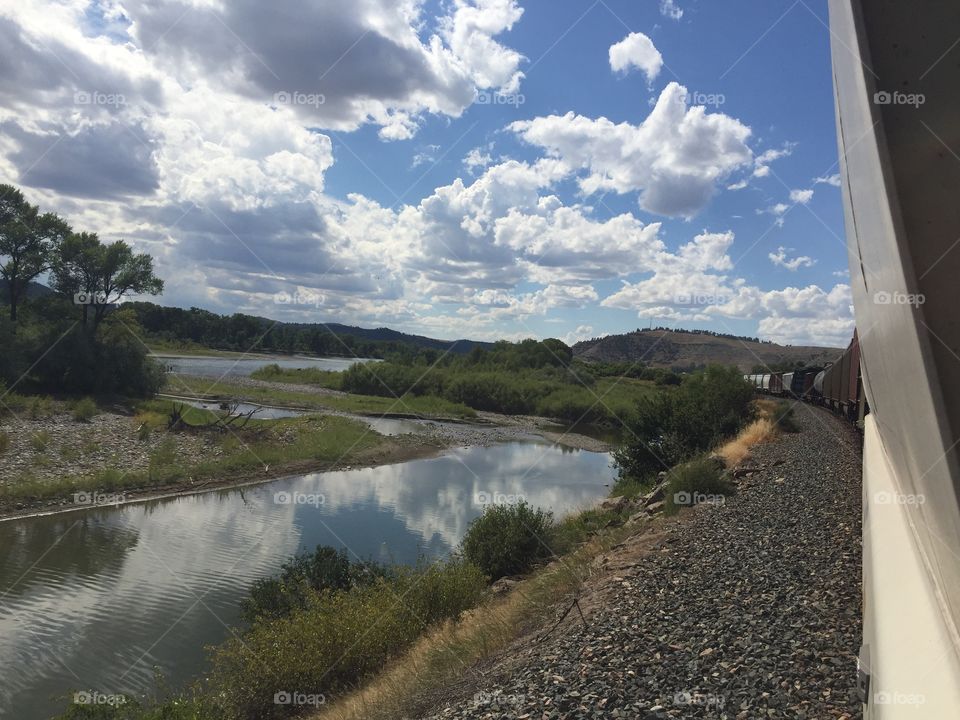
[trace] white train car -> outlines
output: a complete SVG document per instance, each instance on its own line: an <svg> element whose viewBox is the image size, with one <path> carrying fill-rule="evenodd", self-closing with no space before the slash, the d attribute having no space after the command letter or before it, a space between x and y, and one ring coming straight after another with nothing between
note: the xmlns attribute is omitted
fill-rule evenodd
<svg viewBox="0 0 960 720"><path fill-rule="evenodd" d="M860 343L862 383L871 413L864 419L863 555L864 638L860 654L860 684L866 719L960 718L960 383L960 326L957 303L960 272L960 91L960 5L956 1L916 3L881 0L829 0L838 141L852 292Z"/></svg>

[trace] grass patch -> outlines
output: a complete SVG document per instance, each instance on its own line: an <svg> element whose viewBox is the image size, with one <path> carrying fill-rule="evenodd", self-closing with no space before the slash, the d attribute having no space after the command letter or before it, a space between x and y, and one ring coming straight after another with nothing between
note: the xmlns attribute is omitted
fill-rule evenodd
<svg viewBox="0 0 960 720"><path fill-rule="evenodd" d="M41 419L50 417L54 411L54 406L52 398L48 396L29 396L24 403L24 409L28 417L32 419Z"/></svg>
<svg viewBox="0 0 960 720"><path fill-rule="evenodd" d="M30 435L30 445L35 452L42 453L48 449L52 441L52 436L47 430L40 430Z"/></svg>
<svg viewBox="0 0 960 720"><path fill-rule="evenodd" d="M794 405L787 401L779 401L776 406L773 412L773 419L778 430L785 433L797 433L802 430L794 415Z"/></svg>
<svg viewBox="0 0 960 720"><path fill-rule="evenodd" d="M343 373L338 371L330 371L314 367L302 368L282 368L276 363L261 367L251 374L252 378L261 380L296 384L315 385L335 390L342 390Z"/></svg>
<svg viewBox="0 0 960 720"><path fill-rule="evenodd" d="M272 421L260 421L232 434L216 434L221 453L214 457L212 453L199 462L185 462L171 436L150 453L148 468L128 470L115 475L109 470L44 480L23 476L0 487L0 502L25 498L45 498L67 497L80 490L103 490L108 482L111 489L147 488L176 482L188 477L196 479L215 479L262 471L265 465L275 468L304 461L331 462L343 459L350 462L361 453L385 441L384 437L369 430L366 425L348 418L327 416L310 416ZM31 443L39 443L38 435L49 445L49 433L42 431L31 436ZM83 454L91 454L99 448L97 442L83 446Z"/></svg>
<svg viewBox="0 0 960 720"><path fill-rule="evenodd" d="M720 465L711 458L699 458L674 467L668 472L665 496L665 514L669 515L676 514L682 507L688 507L705 501L716 500L721 502L724 497L732 492L732 487L722 479Z"/></svg>
<svg viewBox="0 0 960 720"><path fill-rule="evenodd" d="M397 398L366 395L323 395L315 393L240 385L222 381L212 383L208 378L179 376L174 380L168 380L167 392L235 398L260 404L323 410L330 409L357 414L378 415L389 413L406 413L435 418L467 419L476 417L476 412L465 405L432 396L417 396L407 395Z"/></svg>
<svg viewBox="0 0 960 720"><path fill-rule="evenodd" d="M75 402L72 407L71 412L74 421L79 422L88 422L94 417L99 414L99 410L95 402L90 397L85 397Z"/></svg>

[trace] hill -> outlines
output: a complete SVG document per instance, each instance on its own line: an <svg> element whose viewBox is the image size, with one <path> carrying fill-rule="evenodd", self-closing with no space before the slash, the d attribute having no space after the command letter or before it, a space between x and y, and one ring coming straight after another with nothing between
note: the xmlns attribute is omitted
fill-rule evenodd
<svg viewBox="0 0 960 720"><path fill-rule="evenodd" d="M815 365L834 360L841 354L842 349L810 346L786 346L754 339L697 332L657 329L638 331L579 342L572 347L575 356L586 362L641 362L648 366L681 369L690 369L714 363L735 365L746 373L756 365L794 364L801 361L808 365Z"/></svg>

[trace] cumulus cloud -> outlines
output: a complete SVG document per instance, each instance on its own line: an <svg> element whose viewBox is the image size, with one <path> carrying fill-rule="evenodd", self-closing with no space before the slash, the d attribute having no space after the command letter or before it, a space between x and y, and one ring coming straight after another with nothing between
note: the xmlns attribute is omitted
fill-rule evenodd
<svg viewBox="0 0 960 720"><path fill-rule="evenodd" d="M690 218L705 206L719 182L736 169L752 162L753 156L747 143L751 130L737 120L721 113L708 114L703 106L688 107L685 101L687 89L672 81L662 92L650 114L640 125L616 124L605 118L591 119L571 112L512 123L509 128L528 143L544 148L550 156L562 159L572 167L587 170L579 179L581 190L588 194L607 189L622 193L638 191L640 208L661 215Z"/></svg>
<svg viewBox="0 0 960 720"><path fill-rule="evenodd" d="M610 46L609 51L609 61L611 69L616 72L626 73L635 68L641 70L645 75L649 83L660 73L663 63L662 56L648 36L637 32L632 32L622 40Z"/></svg>
<svg viewBox="0 0 960 720"><path fill-rule="evenodd" d="M790 259L787 255L788 250L781 245L775 253L769 253L768 257L775 266L783 267L791 271L795 271L802 267L812 267L817 261L808 256L797 256Z"/></svg>
<svg viewBox="0 0 960 720"><path fill-rule="evenodd" d="M789 198L792 203L799 204L807 204L812 199L814 192L812 189L792 189L789 194Z"/></svg>
<svg viewBox="0 0 960 720"><path fill-rule="evenodd" d="M841 181L839 173L827 176L821 176L813 179L814 184L827 184L836 187L840 187Z"/></svg>
<svg viewBox="0 0 960 720"><path fill-rule="evenodd" d="M474 172L481 170L489 165L493 162L492 156L479 147L476 147L471 149L463 159L463 164L470 172Z"/></svg>

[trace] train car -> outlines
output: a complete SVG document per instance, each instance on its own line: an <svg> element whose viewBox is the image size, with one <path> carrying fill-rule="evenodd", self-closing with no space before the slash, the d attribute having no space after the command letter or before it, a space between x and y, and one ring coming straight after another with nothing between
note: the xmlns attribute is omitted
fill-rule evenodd
<svg viewBox="0 0 960 720"><path fill-rule="evenodd" d="M769 377L769 382L768 391L774 395L783 395L783 390L782 373L772 373Z"/></svg>
<svg viewBox="0 0 960 720"><path fill-rule="evenodd" d="M788 395L792 394L794 371L789 373L783 373L781 382L783 394Z"/></svg>
<svg viewBox="0 0 960 720"><path fill-rule="evenodd" d="M865 720L957 717L960 704L960 480L960 324L957 320L957 278L960 273L960 219L956 199L960 170L955 153L960 149L960 73L955 45L960 32L960 7L954 3L901 3L878 0L830 0L829 7L841 186L843 194L852 299L859 330L848 371L847 398L859 383L865 399L857 405L858 416L870 407L863 421L863 639L859 654L858 682ZM853 353L858 354L860 371L855 383Z"/></svg>

